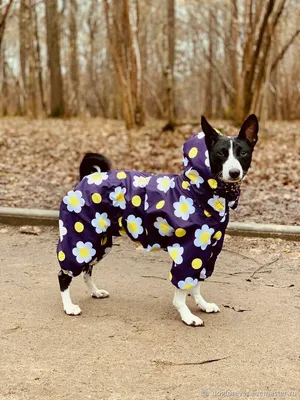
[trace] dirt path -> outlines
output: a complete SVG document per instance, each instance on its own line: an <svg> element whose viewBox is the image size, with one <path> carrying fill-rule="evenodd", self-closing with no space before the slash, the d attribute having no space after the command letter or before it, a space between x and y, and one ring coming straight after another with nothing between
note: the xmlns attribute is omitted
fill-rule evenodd
<svg viewBox="0 0 300 400"><path fill-rule="evenodd" d="M164 253L146 254L135 250L131 243L123 240L116 245L113 252L96 268L95 275L99 287L107 289L111 295L110 299L96 300L89 298L82 280L78 277L72 286L73 300L81 306L83 313L81 317L67 317L62 310L56 275L58 268L55 257L56 231L46 229L38 236L27 236L9 227L0 227L1 253L1 376L0 399L15 400L56 399L161 400L215 398L228 397L232 399L246 397L231 392L265 391L270 399L277 398L273 392L298 392L285 394L285 398L300 398L300 361L299 346L300 298L299 245L278 240L265 240L228 238L213 277L203 285L204 297L220 305L221 313L217 315L201 314L205 324L205 328L189 328L182 324L172 304L173 286L165 279L168 275L168 256ZM223 358L223 360L202 364L202 361ZM240 313L227 306L248 310ZM196 312L195 307L190 300L191 308ZM247 398L258 398L253 394ZM228 390L227 395L219 393Z"/></svg>

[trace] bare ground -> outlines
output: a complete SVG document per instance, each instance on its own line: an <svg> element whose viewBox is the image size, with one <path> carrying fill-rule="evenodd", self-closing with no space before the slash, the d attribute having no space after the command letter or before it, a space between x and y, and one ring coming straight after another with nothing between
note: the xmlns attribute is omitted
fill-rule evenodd
<svg viewBox="0 0 300 400"><path fill-rule="evenodd" d="M61 200L67 191L74 187L78 179L78 167L83 154L88 151L102 152L112 160L114 168L143 170L155 173L166 172L179 172L181 167L181 145L192 133L200 130L200 126L185 125L172 132L160 133L164 122L150 121L144 129L127 132L122 122L100 119L42 120L31 120L23 118L1 118L0 131L0 206L8 206L34 208L58 209ZM236 212L232 214L231 220L262 222L285 224L299 224L300 172L299 156L300 152L300 121L292 122L269 122L261 126L258 145L255 150L252 167L243 185L240 204ZM226 134L237 134L238 130L227 121L213 121L212 124Z"/></svg>
<svg viewBox="0 0 300 400"><path fill-rule="evenodd" d="M1 250L1 332L0 399L15 400L55 399L162 400L214 398L226 397L219 392L227 390L232 399L242 398L240 393L262 391L269 393L265 397L273 399L278 398L274 391L289 392L283 398L300 398L300 364L299 341L300 303L299 244L278 240L258 240L226 237L224 250L221 255L214 276L202 285L204 297L220 305L221 313L216 315L203 314L189 301L192 310L201 316L205 323L205 328L189 328L182 323L172 305L173 288L166 279L170 263L166 253L146 254L135 250L133 244L123 239L117 242L112 252L95 270L95 277L99 287L108 290L111 295L109 299L98 300L90 299L81 278L75 279L72 285L73 300L81 306L83 313L80 317L67 317L62 310L56 275L58 268L55 256L57 231L44 228L38 236L24 235L13 228L0 226ZM217 358L222 360L200 364ZM257 398L253 393L247 398Z"/></svg>

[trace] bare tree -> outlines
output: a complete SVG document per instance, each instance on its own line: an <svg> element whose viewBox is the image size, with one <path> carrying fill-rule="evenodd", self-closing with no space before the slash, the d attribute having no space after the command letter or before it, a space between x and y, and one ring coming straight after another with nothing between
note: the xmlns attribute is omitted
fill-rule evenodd
<svg viewBox="0 0 300 400"><path fill-rule="evenodd" d="M175 123L175 109L174 100L175 92L174 94L175 84L174 74L175 56L175 0L167 0L168 4L168 10L167 17L168 15L167 28L168 55L168 62L166 68L165 74L167 82L166 86L167 88L167 105L168 123L172 125Z"/></svg>
<svg viewBox="0 0 300 400"><path fill-rule="evenodd" d="M7 17L8 19L9 12L13 3L13 0L9 0L9 2L5 5L2 4L2 0L1 0L0 5L1 9L0 18L0 49L1 47L1 46L5 29L6 25Z"/></svg>
<svg viewBox="0 0 300 400"><path fill-rule="evenodd" d="M46 10L46 16L47 38L47 45L48 65L50 72L50 90L51 94L50 99L50 117L59 117L64 115L63 83L62 78L61 72L60 51L59 36L58 31L58 21L57 0L45 0Z"/></svg>
<svg viewBox="0 0 300 400"><path fill-rule="evenodd" d="M72 90L71 105L71 115L77 115L79 110L79 81L78 62L77 39L78 30L77 29L77 12L78 8L77 4L77 0L69 0L69 43L70 47L69 54L69 59L70 77Z"/></svg>
<svg viewBox="0 0 300 400"><path fill-rule="evenodd" d="M113 0L111 6L107 0L104 0L104 9L106 18L107 34L110 46L110 50L114 64L122 94L122 98L123 116L126 123L126 127L130 129L134 127L144 125L142 105L138 98L140 85L139 80L138 71L140 67L137 64L137 57L139 53L137 47L137 35L135 35L135 49L133 43L133 38L132 29L130 25L130 9L128 0Z"/></svg>

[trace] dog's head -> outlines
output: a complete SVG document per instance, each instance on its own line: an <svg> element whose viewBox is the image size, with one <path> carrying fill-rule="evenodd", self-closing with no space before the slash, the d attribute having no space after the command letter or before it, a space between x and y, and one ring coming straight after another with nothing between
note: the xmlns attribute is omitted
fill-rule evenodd
<svg viewBox="0 0 300 400"><path fill-rule="evenodd" d="M206 144L209 154L211 171L216 178L225 182L238 182L242 180L246 174L250 166L252 158L252 154L255 144L257 143L259 126L257 117L253 114L246 119L242 125L238 136L234 137L230 137L221 135L208 123L204 116L202 116L201 121L202 128L205 135Z"/></svg>

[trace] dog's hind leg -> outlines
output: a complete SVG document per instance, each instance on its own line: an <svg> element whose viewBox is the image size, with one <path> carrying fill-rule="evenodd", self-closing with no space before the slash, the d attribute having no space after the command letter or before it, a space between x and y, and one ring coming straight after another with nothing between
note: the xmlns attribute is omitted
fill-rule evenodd
<svg viewBox="0 0 300 400"><path fill-rule="evenodd" d="M175 292L173 300L173 304L179 313L183 322L188 325L191 326L204 326L204 322L198 317L192 314L186 304L186 299L188 292L189 291L179 289L175 289Z"/></svg>
<svg viewBox="0 0 300 400"><path fill-rule="evenodd" d="M72 279L72 277L66 274L61 270L58 275L58 278L60 287L60 291L62 299L63 305L64 310L67 315L79 315L81 314L81 310L79 306L74 304L73 303L70 296L70 291L69 287L71 283Z"/></svg>
<svg viewBox="0 0 300 400"><path fill-rule="evenodd" d="M100 289L97 288L93 280L92 276L93 266L89 265L84 271L83 275L83 279L90 293L93 298L106 298L110 295L109 294L107 291Z"/></svg>
<svg viewBox="0 0 300 400"><path fill-rule="evenodd" d="M214 303L210 303L206 302L204 298L201 296L200 291L200 282L198 282L197 285L190 289L190 292L196 303L202 311L203 311L207 313L216 313L220 311L219 307Z"/></svg>

